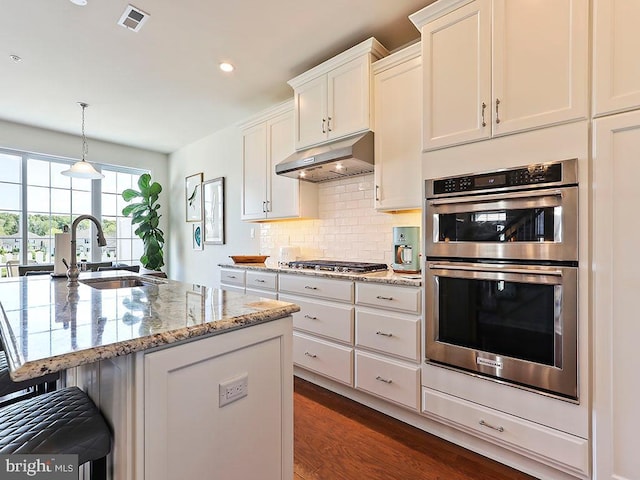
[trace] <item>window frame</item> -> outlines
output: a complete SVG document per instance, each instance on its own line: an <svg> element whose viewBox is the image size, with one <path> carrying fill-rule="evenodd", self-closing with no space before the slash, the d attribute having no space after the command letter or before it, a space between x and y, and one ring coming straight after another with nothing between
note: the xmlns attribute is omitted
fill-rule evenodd
<svg viewBox="0 0 640 480"><path fill-rule="evenodd" d="M27 166L30 159L71 166L79 160L46 154L36 153L0 147L0 154L21 157L21 172L19 184L21 188L20 209L20 253L19 258L20 264L26 265L28 261L29 234L28 225L28 219L29 211L27 210L28 184ZM102 179L95 179L90 182L91 214L102 222ZM91 162L98 171L106 170L111 172L129 174L135 176L139 176L145 173L151 173L146 169L101 163ZM96 236L92 233L91 261L98 262L102 261L101 249L97 244ZM73 219L73 205L71 202L70 211L71 219ZM96 231L95 226L91 224L92 232ZM116 233L116 245L120 237ZM49 191L53 188L50 182ZM73 191L70 185L69 191Z"/></svg>

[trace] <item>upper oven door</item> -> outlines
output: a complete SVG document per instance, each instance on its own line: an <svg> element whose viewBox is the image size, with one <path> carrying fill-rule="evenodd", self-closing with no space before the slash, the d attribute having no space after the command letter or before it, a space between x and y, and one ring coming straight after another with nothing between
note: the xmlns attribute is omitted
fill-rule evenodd
<svg viewBox="0 0 640 480"><path fill-rule="evenodd" d="M426 256L433 257L553 261L578 261L578 194L576 186L567 187L486 195L427 199L425 211Z"/></svg>

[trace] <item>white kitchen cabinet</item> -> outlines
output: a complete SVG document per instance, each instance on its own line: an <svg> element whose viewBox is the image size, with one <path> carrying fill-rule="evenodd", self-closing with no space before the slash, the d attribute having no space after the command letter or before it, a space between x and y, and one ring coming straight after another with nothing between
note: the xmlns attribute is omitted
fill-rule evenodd
<svg viewBox="0 0 640 480"><path fill-rule="evenodd" d="M221 288L227 290L231 291L235 291L239 293L245 293L245 283L246 271L244 270L228 268L221 268L220 273L220 284Z"/></svg>
<svg viewBox="0 0 640 480"><path fill-rule="evenodd" d="M349 386L353 386L353 367L354 281L323 278L307 275L279 274L279 298L299 305L301 309L294 317L293 361L296 366L304 368Z"/></svg>
<svg viewBox="0 0 640 480"><path fill-rule="evenodd" d="M273 299L277 299L277 273L271 272L265 272L253 270L248 270L246 273L245 288L246 286L246 294L253 295Z"/></svg>
<svg viewBox="0 0 640 480"><path fill-rule="evenodd" d="M410 17L421 31L423 71L423 150L429 150L586 118L588 102L588 34L589 0L544 0L533 2L509 2L505 0L440 0Z"/></svg>
<svg viewBox="0 0 640 480"><path fill-rule="evenodd" d="M487 408L472 402L434 390L423 388L423 412L448 423L456 425L492 441L513 449L542 457L562 466L565 471L582 476L589 470L589 449L588 440L504 413L497 410Z"/></svg>
<svg viewBox="0 0 640 480"><path fill-rule="evenodd" d="M275 165L293 153L293 106L291 101L264 112L244 125L242 133L243 150L242 219L256 221L288 218L313 217L317 216L317 186L308 182L304 182L275 174Z"/></svg>
<svg viewBox="0 0 640 480"><path fill-rule="evenodd" d="M277 299L277 274L272 272L267 272L252 270L248 270L229 268L221 268L220 273L220 287L225 290L232 291L273 299Z"/></svg>
<svg viewBox="0 0 640 480"><path fill-rule="evenodd" d="M416 411L420 410L421 320L421 288L362 282L356 282L355 388L362 390Z"/></svg>
<svg viewBox="0 0 640 480"><path fill-rule="evenodd" d="M255 478L274 480L291 479L293 474L293 445L289 440L293 433L293 400L291 356L291 317L157 351L144 355L144 478L156 480L184 478L221 478L237 480ZM233 385L243 377L246 381L246 394L229 403L223 403L223 389L228 385Z"/></svg>
<svg viewBox="0 0 640 480"><path fill-rule="evenodd" d="M593 215L591 229L593 243L592 298L594 352L592 362L594 370L593 422L594 440L594 478L601 480L628 480L640 478L640 457L637 452L637 427L640 423L640 411L636 403L640 395L640 360L637 353L640 324L637 319L638 302L637 293L640 289L640 256L637 239L640 229L635 221L640 197L636 179L640 176L638 157L640 150L640 112L633 111L594 120L593 188L592 193Z"/></svg>
<svg viewBox="0 0 640 480"><path fill-rule="evenodd" d="M595 117L610 113L640 108L640 62L638 62L638 46L640 42L640 3L636 0L594 0L594 25L593 32L594 36L593 45L594 56L593 65L593 100Z"/></svg>
<svg viewBox="0 0 640 480"><path fill-rule="evenodd" d="M287 82L294 89L295 109L295 148L299 150L307 147L367 130L371 128L371 62L389 53L373 37Z"/></svg>
<svg viewBox="0 0 640 480"><path fill-rule="evenodd" d="M421 45L417 43L378 61L373 64L374 84L375 150L375 209L382 211L392 211L414 209L420 209L422 201L421 172L422 97Z"/></svg>
<svg viewBox="0 0 640 480"><path fill-rule="evenodd" d="M353 386L353 348L348 346L338 344L310 335L305 334L294 330L293 339L293 362L296 365L315 372L349 386Z"/></svg>

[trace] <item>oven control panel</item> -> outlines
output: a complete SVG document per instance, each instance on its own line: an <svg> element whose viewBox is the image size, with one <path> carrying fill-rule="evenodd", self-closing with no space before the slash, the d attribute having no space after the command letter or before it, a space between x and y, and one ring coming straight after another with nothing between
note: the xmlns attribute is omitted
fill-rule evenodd
<svg viewBox="0 0 640 480"><path fill-rule="evenodd" d="M483 191L513 187L557 183L563 181L563 162L548 164L540 164L488 173L445 178L433 180L433 194L435 195L465 192Z"/></svg>

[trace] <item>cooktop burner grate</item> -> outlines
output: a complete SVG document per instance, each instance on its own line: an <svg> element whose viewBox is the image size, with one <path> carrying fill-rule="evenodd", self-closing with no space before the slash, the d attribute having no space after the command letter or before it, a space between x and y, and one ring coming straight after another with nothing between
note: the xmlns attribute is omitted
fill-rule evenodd
<svg viewBox="0 0 640 480"><path fill-rule="evenodd" d="M356 262L325 260L306 260L302 261L295 261L289 262L288 266L291 268L302 269L311 269L329 271L343 272L364 273L385 270L388 268L386 264L376 263Z"/></svg>

